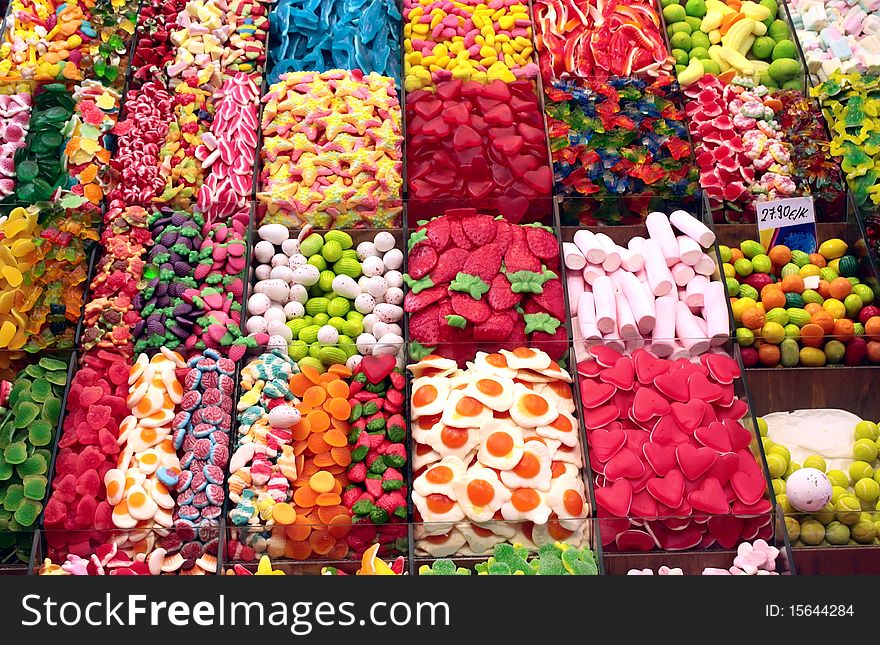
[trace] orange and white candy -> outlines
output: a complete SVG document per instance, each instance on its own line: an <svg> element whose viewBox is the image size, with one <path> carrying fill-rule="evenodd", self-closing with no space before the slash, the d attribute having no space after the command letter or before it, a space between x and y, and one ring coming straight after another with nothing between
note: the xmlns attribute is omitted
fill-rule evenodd
<svg viewBox="0 0 880 645"><path fill-rule="evenodd" d="M455 485L456 481L463 479L467 471L466 465L460 458L453 456L448 456L432 465L423 473L413 481L413 490L423 497L436 493L444 495L454 500L458 499L456 494Z"/></svg>
<svg viewBox="0 0 880 645"><path fill-rule="evenodd" d="M478 372L468 377L468 384L464 390L464 394L475 399L493 411L508 411L513 403L514 381L511 379L486 372Z"/></svg>
<svg viewBox="0 0 880 645"><path fill-rule="evenodd" d="M140 354L131 366L128 381L129 386L134 385L143 374L146 368L149 364L149 357L145 354Z"/></svg>
<svg viewBox="0 0 880 645"><path fill-rule="evenodd" d="M499 353L495 353L477 352L475 359L472 364L474 369L483 372L489 372L501 377L513 379L517 375L517 370L511 369L508 365L506 355Z"/></svg>
<svg viewBox="0 0 880 645"><path fill-rule="evenodd" d="M138 454L138 459L137 468L146 475L150 475L160 467L162 456L160 452L154 448L148 448Z"/></svg>
<svg viewBox="0 0 880 645"><path fill-rule="evenodd" d="M571 531L579 527L581 522L574 520L581 520L589 515L589 508L585 498L583 481L579 478L565 476L553 480L551 487L546 499L547 503L559 519L560 524Z"/></svg>
<svg viewBox="0 0 880 645"><path fill-rule="evenodd" d="M417 442L414 447L412 458L412 467L414 471L418 471L427 466L441 460L441 455L428 445L421 442Z"/></svg>
<svg viewBox="0 0 880 645"><path fill-rule="evenodd" d="M130 514L127 503L124 499L113 507L112 520L115 527L122 529L134 529L137 525L138 521Z"/></svg>
<svg viewBox="0 0 880 645"><path fill-rule="evenodd" d="M461 522L455 526L465 539L468 547L475 555L483 554L492 551L495 545L506 542L507 538L476 522Z"/></svg>
<svg viewBox="0 0 880 645"><path fill-rule="evenodd" d="M445 495L434 493L426 496L422 496L413 490L412 496L413 502L422 518L425 523L453 523L464 519L465 515L461 507L456 501Z"/></svg>
<svg viewBox="0 0 880 645"><path fill-rule="evenodd" d="M554 439L569 447L577 446L579 441L577 421L571 415L566 412L560 412L556 418L550 424L537 427L536 431L539 436L550 439Z"/></svg>
<svg viewBox="0 0 880 645"><path fill-rule="evenodd" d="M572 391L571 386L564 382L560 381L552 381L552 382L535 386L532 389L546 398L561 412L574 413L576 408Z"/></svg>
<svg viewBox="0 0 880 645"><path fill-rule="evenodd" d="M482 465L501 470L509 470L516 466L522 457L524 445L522 429L508 421L497 419L493 419L483 425L480 431L480 447L476 457Z"/></svg>
<svg viewBox="0 0 880 645"><path fill-rule="evenodd" d="M525 441L521 459L512 469L501 471L500 476L501 482L509 488L513 489L520 488L535 488L546 492L550 490L552 473L551 464L551 458L548 448L542 441Z"/></svg>
<svg viewBox="0 0 880 645"><path fill-rule="evenodd" d="M540 374L565 383L571 384L573 380L569 373L558 365L555 361L551 361L550 365L546 368L534 370L536 372Z"/></svg>
<svg viewBox="0 0 880 645"><path fill-rule="evenodd" d="M447 380L443 378L427 377L415 378L412 384L411 407L412 418L415 419L421 416L429 416L443 413L449 394L450 386Z"/></svg>
<svg viewBox="0 0 880 645"><path fill-rule="evenodd" d="M447 426L459 428L478 428L493 418L492 410L476 399L465 394L464 390L453 390L449 395L441 417L441 422Z"/></svg>
<svg viewBox="0 0 880 645"><path fill-rule="evenodd" d="M580 443L578 443L574 446L570 447L563 444L557 449L553 456L553 460L566 462L580 468L583 464L583 456Z"/></svg>
<svg viewBox="0 0 880 645"><path fill-rule="evenodd" d="M124 497L126 476L123 471L118 469L110 469L105 474L104 479L104 483L107 495L107 502L112 506L119 504Z"/></svg>
<svg viewBox="0 0 880 645"><path fill-rule="evenodd" d="M423 444L427 443L427 438L435 426L439 424L441 415L437 414L438 415L421 416L417 419L413 420L411 425L411 429L413 440L419 444Z"/></svg>
<svg viewBox="0 0 880 645"><path fill-rule="evenodd" d="M437 535L429 536L419 541L418 549L425 553L436 558L440 558L450 556L456 554L464 545L467 542L461 532L453 528L441 535Z"/></svg>
<svg viewBox="0 0 880 645"><path fill-rule="evenodd" d="M425 442L443 458L450 456L454 456L465 462L469 462L480 442L480 430L476 428L459 428L448 426L442 423L437 423L430 432L425 434Z"/></svg>
<svg viewBox="0 0 880 645"><path fill-rule="evenodd" d="M174 509L175 503L174 498L172 497L168 488L164 483L156 479L149 479L142 484L145 490L160 508L169 509Z"/></svg>
<svg viewBox="0 0 880 645"><path fill-rule="evenodd" d="M505 520L527 520L539 524L547 523L551 510L546 501L546 493L532 488L521 488L512 490L510 499L502 505L500 511Z"/></svg>
<svg viewBox="0 0 880 645"><path fill-rule="evenodd" d="M516 384L514 391L514 401L510 411L510 415L513 421L524 428L535 428L548 425L555 420L559 413L546 397L527 388L521 384Z"/></svg>
<svg viewBox="0 0 880 645"><path fill-rule="evenodd" d="M542 443L547 447L551 461L551 463L556 452L562 444L559 440L543 437L538 434L535 429L523 429L523 437L526 444L531 441L534 441Z"/></svg>
<svg viewBox="0 0 880 645"><path fill-rule="evenodd" d="M158 506L142 485L135 485L126 491L126 501L129 514L135 519L140 521L152 519L158 509Z"/></svg>
<svg viewBox="0 0 880 645"><path fill-rule="evenodd" d="M418 362L407 366L414 378L427 377L443 377L447 376L458 369L456 361L435 355L427 355Z"/></svg>
<svg viewBox="0 0 880 645"><path fill-rule="evenodd" d="M503 349L499 352L506 357L508 368L515 370L543 370L549 368L552 361L549 355L542 351L530 348L520 347L511 351Z"/></svg>
<svg viewBox="0 0 880 645"><path fill-rule="evenodd" d="M476 522L485 522L491 520L500 507L511 498L511 491L502 484L494 470L482 466L476 465L469 468L464 477L456 480L454 488L457 499L467 517Z"/></svg>

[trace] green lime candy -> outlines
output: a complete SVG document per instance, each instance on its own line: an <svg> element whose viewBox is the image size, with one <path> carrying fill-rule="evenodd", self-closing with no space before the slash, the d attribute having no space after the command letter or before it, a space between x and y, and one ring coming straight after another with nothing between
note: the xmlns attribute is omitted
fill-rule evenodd
<svg viewBox="0 0 880 645"><path fill-rule="evenodd" d="M18 428L25 428L35 420L40 415L40 407L29 401L23 401L15 408L15 426Z"/></svg>
<svg viewBox="0 0 880 645"><path fill-rule="evenodd" d="M688 52L682 49L673 49L671 52L672 56L676 59L676 64L681 65L687 65L689 61L689 57Z"/></svg>
<svg viewBox="0 0 880 645"><path fill-rule="evenodd" d="M324 270L320 271L319 279L317 285L322 291L327 292L332 291L332 282L336 276L334 272L330 270Z"/></svg>
<svg viewBox="0 0 880 645"><path fill-rule="evenodd" d="M687 0L685 6L686 14L689 16L702 18L706 15L707 11L705 0Z"/></svg>
<svg viewBox="0 0 880 645"><path fill-rule="evenodd" d="M689 34L683 31L679 31L670 37L670 43L673 48L688 51L693 47L691 39Z"/></svg>
<svg viewBox="0 0 880 645"><path fill-rule="evenodd" d="M345 319L338 316L334 316L329 319L327 323L341 333L344 333L343 329L347 322Z"/></svg>
<svg viewBox="0 0 880 645"><path fill-rule="evenodd" d="M799 275L799 268L795 263L789 262L782 267L780 273L781 277L786 277L792 275Z"/></svg>
<svg viewBox="0 0 880 645"><path fill-rule="evenodd" d="M760 273L769 273L772 268L772 262L769 257L764 253L756 254L752 259L753 270Z"/></svg>
<svg viewBox="0 0 880 645"><path fill-rule="evenodd" d="M22 485L18 484L13 484L8 487L3 502L3 507L6 511L13 512L16 510L24 499L24 490Z"/></svg>
<svg viewBox="0 0 880 645"><path fill-rule="evenodd" d="M308 357L316 359L320 359L320 352L321 346L317 343L313 343L309 345L308 352Z"/></svg>
<svg viewBox="0 0 880 645"><path fill-rule="evenodd" d="M62 371L67 372L68 364L59 360L49 357L44 357L39 360L39 366L48 371Z"/></svg>
<svg viewBox="0 0 880 645"><path fill-rule="evenodd" d="M46 446L51 442L53 434L53 426L49 422L42 419L36 419L28 427L28 438L31 444L35 446Z"/></svg>
<svg viewBox="0 0 880 645"><path fill-rule="evenodd" d="M777 42L789 38L789 30L786 22L780 19L775 19L768 28L766 35L772 38Z"/></svg>
<svg viewBox="0 0 880 645"><path fill-rule="evenodd" d="M288 343L288 356L297 362L308 355L308 345L304 342L298 339Z"/></svg>
<svg viewBox="0 0 880 645"><path fill-rule="evenodd" d="M337 261L341 258L343 249L339 241L329 240L324 243L321 253L326 261L332 263Z"/></svg>
<svg viewBox="0 0 880 645"><path fill-rule="evenodd" d="M329 299L321 297L319 298L310 298L305 304L306 311L309 315L313 316L319 313L325 313L329 304Z"/></svg>
<svg viewBox="0 0 880 645"><path fill-rule="evenodd" d="M29 499L38 501L42 500L45 496L47 481L46 477L39 475L30 475L23 478L23 486L24 496Z"/></svg>
<svg viewBox="0 0 880 645"><path fill-rule="evenodd" d="M712 60L702 60L704 71L707 74L717 75L721 73L720 67L718 63Z"/></svg>
<svg viewBox="0 0 880 645"><path fill-rule="evenodd" d="M680 22L675 24L671 24L667 29L667 32L671 39L674 34L679 33L691 34L693 30L692 26L686 22Z"/></svg>
<svg viewBox="0 0 880 645"><path fill-rule="evenodd" d="M766 61L769 60L773 52L776 42L770 36L761 36L755 39L752 45L751 52L757 59Z"/></svg>
<svg viewBox="0 0 880 645"><path fill-rule="evenodd" d="M337 296L329 301L327 308L327 312L330 316L337 317L345 316L350 311L351 305L349 300L341 296Z"/></svg>
<svg viewBox="0 0 880 645"><path fill-rule="evenodd" d="M766 72L761 72L760 74L759 83L764 86L771 89L778 88L778 85L774 79Z"/></svg>
<svg viewBox="0 0 880 645"><path fill-rule="evenodd" d="M353 339L348 335L341 335L338 340L338 346L350 357L358 354L357 346Z"/></svg>
<svg viewBox="0 0 880 645"><path fill-rule="evenodd" d="M304 329L312 324L311 319L303 318L299 318L287 322L286 325L290 330L293 337L297 337L302 329Z"/></svg>
<svg viewBox="0 0 880 645"><path fill-rule="evenodd" d="M694 47L690 50L689 57L692 58L696 58L702 60L711 60L708 53L707 49L702 47Z"/></svg>
<svg viewBox="0 0 880 645"><path fill-rule="evenodd" d="M330 317L326 312L316 314L313 318L312 324L319 326L319 327L329 323Z"/></svg>
<svg viewBox="0 0 880 645"><path fill-rule="evenodd" d="M791 253L791 259L794 264L799 267L802 267L810 263L809 255L801 250L793 250Z"/></svg>
<svg viewBox="0 0 880 645"><path fill-rule="evenodd" d="M692 44L694 48L702 48L707 50L711 45L708 35L698 30L700 29L698 28L692 32L691 37Z"/></svg>
<svg viewBox="0 0 880 645"><path fill-rule="evenodd" d="M779 82L784 82L792 79L800 73L800 66L797 61L789 58L785 58L772 61L767 71L772 78Z"/></svg>
<svg viewBox="0 0 880 645"><path fill-rule="evenodd" d="M340 230L331 230L324 235L325 242L335 242L339 244L342 250L350 249L353 245L353 240L349 234Z"/></svg>
<svg viewBox="0 0 880 645"><path fill-rule="evenodd" d="M772 51L772 60L789 59L795 59L797 56L797 49L795 43L791 40L787 38L777 41Z"/></svg>
<svg viewBox="0 0 880 645"><path fill-rule="evenodd" d="M739 290L739 297L744 298L750 298L757 301L759 298L759 294L757 290L751 286L747 284L741 284Z"/></svg>
<svg viewBox="0 0 880 645"><path fill-rule="evenodd" d="M803 89L803 81L798 78L793 78L783 83L781 89L789 90L802 91Z"/></svg>
<svg viewBox="0 0 880 645"><path fill-rule="evenodd" d="M737 297L739 294L741 286L739 282L734 278L726 278L726 283L728 291L730 297Z"/></svg>
<svg viewBox="0 0 880 645"><path fill-rule="evenodd" d="M307 263L317 268L321 271L326 270L328 265L326 260L320 255L315 254L308 258Z"/></svg>
<svg viewBox="0 0 880 645"><path fill-rule="evenodd" d="M311 325L306 327L299 332L298 338L308 344L316 343L318 332L321 326L317 325Z"/></svg>
<svg viewBox="0 0 880 645"><path fill-rule="evenodd" d="M319 359L307 356L299 360L298 364L301 370L304 366L312 367L320 373L324 373L326 371L323 363Z"/></svg>
<svg viewBox="0 0 880 645"><path fill-rule="evenodd" d="M47 459L41 454L37 454L35 453L26 460L15 467L16 473L21 477L25 477L29 475L41 475L46 473L48 469Z"/></svg>
<svg viewBox="0 0 880 645"><path fill-rule="evenodd" d="M338 274L343 274L355 279L361 276L362 270L360 262L355 258L347 258L343 253L343 258L336 262L333 266L333 270Z"/></svg>
<svg viewBox="0 0 880 645"><path fill-rule="evenodd" d="M678 4L672 4L663 8L663 12L662 12L667 24L677 23L685 20L687 13L684 7Z"/></svg>
<svg viewBox="0 0 880 645"><path fill-rule="evenodd" d="M346 320L346 321L343 327L340 331L346 335L355 338L361 334L364 330L363 323L357 320Z"/></svg>
<svg viewBox="0 0 880 645"><path fill-rule="evenodd" d="M300 243L300 253L306 257L310 257L321 252L324 242L324 238L319 234L313 233Z"/></svg>
<svg viewBox="0 0 880 645"><path fill-rule="evenodd" d="M336 364L345 364L348 358L348 355L345 350L339 347L331 346L321 347L319 353L319 357L323 364L328 366Z"/></svg>
<svg viewBox="0 0 880 645"><path fill-rule="evenodd" d="M14 517L16 522L24 527L32 526L36 521L42 509L42 504L36 501L29 499L24 499L19 507L15 512Z"/></svg>

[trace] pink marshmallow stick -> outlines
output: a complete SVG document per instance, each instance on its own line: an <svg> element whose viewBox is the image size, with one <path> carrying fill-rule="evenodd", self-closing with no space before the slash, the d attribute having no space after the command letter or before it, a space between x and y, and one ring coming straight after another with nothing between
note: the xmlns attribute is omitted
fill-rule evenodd
<svg viewBox="0 0 880 645"><path fill-rule="evenodd" d="M573 242L563 242L563 254L566 268L574 270L582 270L586 265L586 259L578 247Z"/></svg>
<svg viewBox="0 0 880 645"><path fill-rule="evenodd" d="M669 360L677 360L681 358L690 358L690 352L680 343L676 342L673 346L673 349L669 356Z"/></svg>
<svg viewBox="0 0 880 645"><path fill-rule="evenodd" d="M637 349L644 348L646 344L645 340L641 336L625 340L626 351L630 353Z"/></svg>
<svg viewBox="0 0 880 645"><path fill-rule="evenodd" d="M621 264L621 255L618 247L609 236L603 233L596 233L595 238L602 246L606 254L606 257L602 264L603 268L607 273L611 273L619 268Z"/></svg>
<svg viewBox="0 0 880 645"><path fill-rule="evenodd" d="M666 262L667 266L671 267L680 260L678 243L667 216L661 212L651 212L646 219L646 225L650 235L650 239L656 243Z"/></svg>
<svg viewBox="0 0 880 645"><path fill-rule="evenodd" d="M608 334L616 330L617 324L616 304L614 295L615 291L615 286L612 280L606 276L602 276L596 280L592 286L596 316L596 322L599 330L604 334Z"/></svg>
<svg viewBox="0 0 880 645"><path fill-rule="evenodd" d="M649 298L642 286L635 276L624 270L620 269L611 276L624 295L641 334L648 334L653 330L655 323L653 308L653 295Z"/></svg>
<svg viewBox="0 0 880 645"><path fill-rule="evenodd" d="M713 275L716 269L716 265L713 259L708 255L704 253L693 267L696 274L697 274L709 277Z"/></svg>
<svg viewBox="0 0 880 645"><path fill-rule="evenodd" d="M730 335L730 323L724 287L722 283L717 281L706 284L703 293L703 309L702 314L707 324L707 335L712 346L718 346L724 344Z"/></svg>
<svg viewBox="0 0 880 645"><path fill-rule="evenodd" d="M616 310L619 334L625 340L640 337L640 334L635 319L625 296L620 292L616 292L615 296Z"/></svg>
<svg viewBox="0 0 880 645"><path fill-rule="evenodd" d="M670 271L676 284L680 287L685 287L688 283L695 275L693 268L681 262L680 262L672 267Z"/></svg>
<svg viewBox="0 0 880 645"><path fill-rule="evenodd" d="M679 248L679 254L682 262L689 266L694 266L699 260L703 253L702 249L696 241L685 235L676 237Z"/></svg>
<svg viewBox="0 0 880 645"><path fill-rule="evenodd" d="M663 296L656 299L655 306L657 318L651 339L651 346L652 350L657 356L664 357L669 356L672 352L674 348L676 305L676 300L669 296Z"/></svg>
<svg viewBox="0 0 880 645"><path fill-rule="evenodd" d="M694 314L693 318L699 327L702 333L708 337L707 324L705 320L701 316Z"/></svg>
<svg viewBox="0 0 880 645"><path fill-rule="evenodd" d="M687 283L685 300L689 307L702 307L704 302L704 290L709 281L705 276L695 276Z"/></svg>
<svg viewBox="0 0 880 645"><path fill-rule="evenodd" d="M659 297L666 295L674 288L674 282L673 277L658 245L653 239L646 241L642 248L648 282L654 295Z"/></svg>
<svg viewBox="0 0 880 645"><path fill-rule="evenodd" d="M579 273L569 273L566 277L566 284L569 301L573 303L577 303L579 297L585 290L585 283L581 274Z"/></svg>
<svg viewBox="0 0 880 645"><path fill-rule="evenodd" d="M573 240L575 244L590 263L597 264L601 264L604 262L606 255L604 248L591 231L584 229L580 229L574 235Z"/></svg>
<svg viewBox="0 0 880 645"><path fill-rule="evenodd" d="M698 243L701 247L706 248L710 247L716 240L715 234L704 224L688 213L682 210L675 210L669 217L669 221L680 231Z"/></svg>
<svg viewBox="0 0 880 645"><path fill-rule="evenodd" d="M617 328L617 323L615 320L614 329L610 332L604 335L603 341L603 345L607 346L619 352L624 352L626 348L625 343L621 337Z"/></svg>
<svg viewBox="0 0 880 645"><path fill-rule="evenodd" d="M596 314L593 294L588 292L582 292L577 300L577 313L578 327L581 338L585 341L592 341L601 340L602 336L596 324Z"/></svg>
<svg viewBox="0 0 880 645"><path fill-rule="evenodd" d="M582 273L583 278L586 284L593 286L596 280L607 275L601 265L593 264L587 264Z"/></svg>
<svg viewBox="0 0 880 645"><path fill-rule="evenodd" d="M627 246L628 250L638 253L640 253L641 249L646 239L640 236L634 236L628 241Z"/></svg>
<svg viewBox="0 0 880 645"><path fill-rule="evenodd" d="M680 301L676 303L675 318L675 332L678 340L687 351L691 357L698 356L709 349L710 343L707 336L701 329L694 316L685 302Z"/></svg>
<svg viewBox="0 0 880 645"><path fill-rule="evenodd" d="M637 251L626 248L619 247L621 256L621 267L626 270L635 273L641 270L644 266L644 260L641 254Z"/></svg>

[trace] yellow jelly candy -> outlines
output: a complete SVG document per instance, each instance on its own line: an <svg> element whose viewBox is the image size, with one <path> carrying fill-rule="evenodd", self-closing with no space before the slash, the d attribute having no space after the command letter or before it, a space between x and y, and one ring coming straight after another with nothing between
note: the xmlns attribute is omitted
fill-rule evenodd
<svg viewBox="0 0 880 645"><path fill-rule="evenodd" d="M16 326L12 323L8 321L4 321L0 327L0 347L7 347L14 337L17 331Z"/></svg>
<svg viewBox="0 0 880 645"><path fill-rule="evenodd" d="M24 239L22 240L18 240L12 244L12 253L14 257L22 257L34 250L35 246L31 240Z"/></svg>
<svg viewBox="0 0 880 645"><path fill-rule="evenodd" d="M22 281L22 273L15 267L6 265L2 267L2 275L13 288L18 287Z"/></svg>

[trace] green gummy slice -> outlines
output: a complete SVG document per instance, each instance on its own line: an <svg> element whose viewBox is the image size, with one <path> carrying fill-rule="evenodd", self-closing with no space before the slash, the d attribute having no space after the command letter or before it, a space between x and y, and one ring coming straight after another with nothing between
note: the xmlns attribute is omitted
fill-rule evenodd
<svg viewBox="0 0 880 645"><path fill-rule="evenodd" d="M43 404L42 414L42 418L53 424L56 424L59 418L61 410L61 400L54 396L46 399Z"/></svg>
<svg viewBox="0 0 880 645"><path fill-rule="evenodd" d="M16 408L14 411L16 428L25 428L35 420L40 415L40 408L31 401L22 401Z"/></svg>
<svg viewBox="0 0 880 645"><path fill-rule="evenodd" d="M39 362L39 366L47 370L52 371L57 371L61 370L66 372L68 365L62 361L49 357L42 357Z"/></svg>
<svg viewBox="0 0 880 645"><path fill-rule="evenodd" d="M49 372L45 375L45 379L52 384L62 386L66 385L67 381L67 376L66 371L52 371L54 372Z"/></svg>
<svg viewBox="0 0 880 645"><path fill-rule="evenodd" d="M22 463L16 466L15 470L18 475L23 478L34 475L42 475L46 473L48 469L47 461L43 455L35 453Z"/></svg>
<svg viewBox="0 0 880 645"><path fill-rule="evenodd" d="M25 182L29 182L36 178L40 171L38 164L34 161L27 159L19 163L16 168L16 175L19 180Z"/></svg>
<svg viewBox="0 0 880 645"><path fill-rule="evenodd" d="M8 487L6 493L3 504L5 510L12 512L16 511L24 499L24 490L22 485L18 484L15 484Z"/></svg>
<svg viewBox="0 0 880 645"><path fill-rule="evenodd" d="M37 378L33 383L31 389L31 396L32 400L39 403L43 403L52 393L52 386L49 382L42 378Z"/></svg>
<svg viewBox="0 0 880 645"><path fill-rule="evenodd" d="M9 464L0 456L0 481L7 481L12 477L13 473L13 466Z"/></svg>
<svg viewBox="0 0 880 645"><path fill-rule="evenodd" d="M8 405L11 407L15 407L19 400L29 400L30 398L29 392L31 383L28 379L18 379L10 390L8 401Z"/></svg>
<svg viewBox="0 0 880 645"><path fill-rule="evenodd" d="M16 465L24 462L28 458L27 447L24 442L14 442L4 449L3 457L6 463L13 465Z"/></svg>
<svg viewBox="0 0 880 645"><path fill-rule="evenodd" d="M33 525L36 521L42 509L42 503L29 499L24 499L14 514L14 518L21 526L28 527Z"/></svg>
<svg viewBox="0 0 880 645"><path fill-rule="evenodd" d="M4 448L4 449L12 443L12 440L15 430L14 422L10 419L0 426L0 448Z"/></svg>
<svg viewBox="0 0 880 645"><path fill-rule="evenodd" d="M23 485L24 497L31 500L41 501L45 496L47 484L47 478L41 475L31 475L23 478Z"/></svg>
<svg viewBox="0 0 880 645"><path fill-rule="evenodd" d="M41 378L46 374L46 370L37 364L30 364L25 368L24 372L30 376L34 378Z"/></svg>
<svg viewBox="0 0 880 645"><path fill-rule="evenodd" d="M46 446L51 442L53 433L53 425L44 419L40 419L32 421L28 428L28 438L31 444L35 446Z"/></svg>

